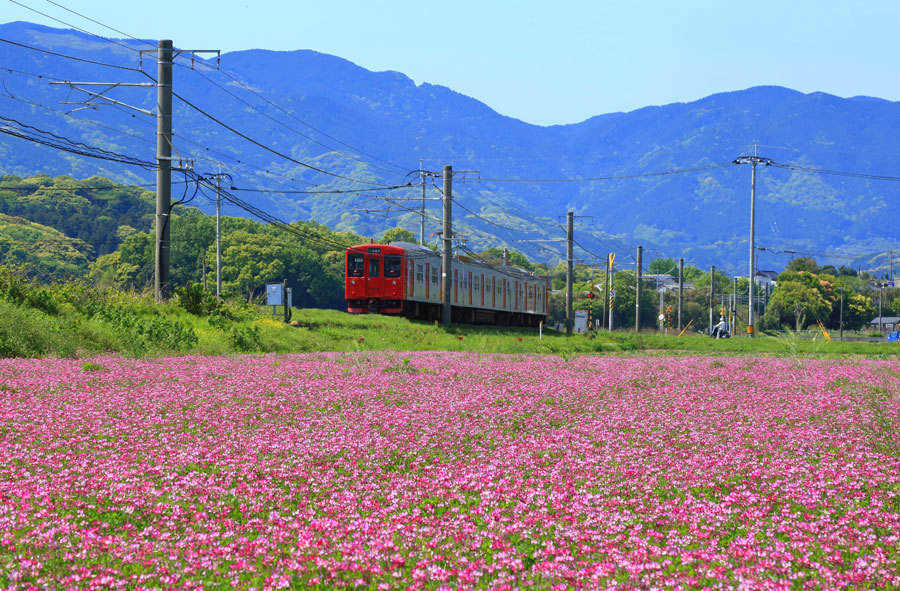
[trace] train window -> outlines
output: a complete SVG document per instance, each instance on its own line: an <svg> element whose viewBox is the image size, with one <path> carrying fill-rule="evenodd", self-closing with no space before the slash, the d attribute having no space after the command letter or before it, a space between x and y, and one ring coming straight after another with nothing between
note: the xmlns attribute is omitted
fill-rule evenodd
<svg viewBox="0 0 900 591"><path fill-rule="evenodd" d="M364 274L364 256L360 254L356 254L348 256L348 267L347 274L351 277L362 277Z"/></svg>
<svg viewBox="0 0 900 591"><path fill-rule="evenodd" d="M416 282L421 283L424 281L424 265L422 264L417 264L416 267Z"/></svg>
<svg viewBox="0 0 900 591"><path fill-rule="evenodd" d="M473 288L476 292L480 290L480 278L478 277L474 277L473 284Z"/></svg>
<svg viewBox="0 0 900 591"><path fill-rule="evenodd" d="M402 261L400 256L385 256L385 277L400 277L402 269Z"/></svg>
<svg viewBox="0 0 900 591"><path fill-rule="evenodd" d="M434 286L438 284L438 271L436 267L431 268L431 282Z"/></svg>
<svg viewBox="0 0 900 591"><path fill-rule="evenodd" d="M374 257L369 259L369 269L368 276L371 278L376 278L380 276L380 259Z"/></svg>

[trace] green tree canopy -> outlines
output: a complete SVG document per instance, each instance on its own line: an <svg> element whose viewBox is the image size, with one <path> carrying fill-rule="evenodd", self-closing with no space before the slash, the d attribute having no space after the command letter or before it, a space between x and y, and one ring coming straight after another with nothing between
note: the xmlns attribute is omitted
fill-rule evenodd
<svg viewBox="0 0 900 591"><path fill-rule="evenodd" d="M786 266L785 271L803 271L811 273L818 273L818 266L815 260L810 257L800 257L790 261L788 265Z"/></svg>
<svg viewBox="0 0 900 591"><path fill-rule="evenodd" d="M400 227L396 227L386 231L380 241L385 244L395 242L403 242L418 243L418 241L414 234L410 230Z"/></svg>

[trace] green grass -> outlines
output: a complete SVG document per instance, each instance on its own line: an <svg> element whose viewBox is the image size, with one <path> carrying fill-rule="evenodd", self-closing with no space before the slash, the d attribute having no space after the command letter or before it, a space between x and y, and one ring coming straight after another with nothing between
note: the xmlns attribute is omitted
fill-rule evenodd
<svg viewBox="0 0 900 591"><path fill-rule="evenodd" d="M545 331L541 339L536 328L455 325L446 329L436 323L380 315L351 315L336 310L294 309L293 318L300 326L292 326L268 314L270 308L249 306L238 302L204 301L204 307L191 313L176 299L157 306L148 294L99 292L79 284L45 287L22 283L8 274L0 277L0 342L0 357L82 357L109 352L132 357L191 354L278 353L325 351L349 352L380 350L411 351L434 350L491 353L556 355L565 360L584 354L621 354L668 355L672 354L761 355L791 357L839 357L849 355L896 359L900 354L900 343L843 342L766 336L717 340L696 334L672 334L621 332L568 335Z"/></svg>

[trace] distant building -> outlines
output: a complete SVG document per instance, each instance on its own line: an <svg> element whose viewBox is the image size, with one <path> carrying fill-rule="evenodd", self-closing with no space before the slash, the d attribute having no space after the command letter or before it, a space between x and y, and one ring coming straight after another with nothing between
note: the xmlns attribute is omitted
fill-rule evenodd
<svg viewBox="0 0 900 591"><path fill-rule="evenodd" d="M645 285L653 285L655 290L664 292L678 289L678 279L667 274L643 274L642 279ZM690 283L684 283L684 288L686 291L691 289L692 287Z"/></svg>
<svg viewBox="0 0 900 591"><path fill-rule="evenodd" d="M775 288L778 273L774 271L762 270L756 270L756 284L762 287L769 285Z"/></svg>
<svg viewBox="0 0 900 591"><path fill-rule="evenodd" d="M876 317L868 323L870 328L874 330L878 329L880 324L882 330L896 330L900 322L900 317L894 316L886 316L882 317Z"/></svg>

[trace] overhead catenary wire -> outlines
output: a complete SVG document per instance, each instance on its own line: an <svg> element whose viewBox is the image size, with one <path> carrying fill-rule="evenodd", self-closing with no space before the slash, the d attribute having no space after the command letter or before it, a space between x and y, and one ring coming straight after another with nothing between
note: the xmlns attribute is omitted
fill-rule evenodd
<svg viewBox="0 0 900 591"><path fill-rule="evenodd" d="M341 155L349 159L360 162L392 174L406 173L408 169L389 163L398 170L392 170L365 160L357 156L340 151L320 141L301 132L255 107L250 103L195 69L191 68L193 72L206 80L243 104L277 124L294 133L318 145ZM255 91L251 91L269 104L274 106L279 110L290 115L290 113L264 97ZM340 143L345 143L328 136L329 138L334 139ZM237 81L237 79L229 75L233 80ZM246 88L243 84L242 87Z"/></svg>
<svg viewBox="0 0 900 591"><path fill-rule="evenodd" d="M154 44L146 40L141 39L110 26L69 8L52 0L44 0L47 2L65 10L70 13L108 29L131 39L147 45L154 48L156 47ZM91 35L98 36L92 33L87 33ZM107 38L101 37L99 37L105 39Z"/></svg>
<svg viewBox="0 0 900 591"><path fill-rule="evenodd" d="M512 178L494 178L478 177L477 180L483 182L517 182L540 183L558 183L589 182L613 180L620 180L663 176L699 172L732 166L735 162L730 162L705 166L646 173L638 173L634 174L573 178L530 178L526 179Z"/></svg>
<svg viewBox="0 0 900 591"><path fill-rule="evenodd" d="M173 92L173 96L177 98L187 105L212 121L249 142L279 157L313 171L330 176L362 184L376 186L382 186L382 184L366 180L353 178L348 176L326 170L298 160L258 141L243 133L214 116L192 102L177 93Z"/></svg>
<svg viewBox="0 0 900 591"><path fill-rule="evenodd" d="M40 52L62 58L105 67L141 73L141 69L116 64L112 64L78 57L60 53L6 39L0 38L0 42L6 43L23 48Z"/></svg>
<svg viewBox="0 0 900 591"><path fill-rule="evenodd" d="M8 0L11 2L25 9L45 17L70 28L91 36L95 37L135 52L139 51L137 49L116 41L96 34L86 30L36 9L16 0Z"/></svg>

